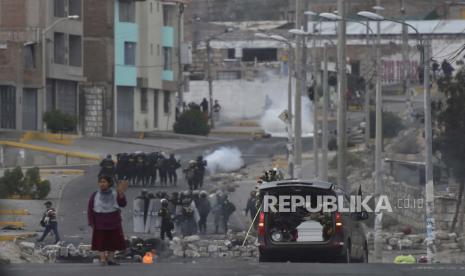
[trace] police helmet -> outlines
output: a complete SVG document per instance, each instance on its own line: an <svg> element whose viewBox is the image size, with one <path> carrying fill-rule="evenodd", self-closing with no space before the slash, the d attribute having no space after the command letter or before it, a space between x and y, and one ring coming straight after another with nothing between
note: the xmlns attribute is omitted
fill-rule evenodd
<svg viewBox="0 0 465 276"><path fill-rule="evenodd" d="M163 198L160 202L162 207L168 207L169 202L168 201L167 199Z"/></svg>

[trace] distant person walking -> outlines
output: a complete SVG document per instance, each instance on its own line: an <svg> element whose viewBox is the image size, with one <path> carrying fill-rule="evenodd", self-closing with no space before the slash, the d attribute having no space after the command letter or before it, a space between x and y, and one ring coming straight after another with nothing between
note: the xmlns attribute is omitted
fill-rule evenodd
<svg viewBox="0 0 465 276"><path fill-rule="evenodd" d="M40 222L41 226L45 227L44 231L42 235L37 241L38 242L42 242L50 232L52 230L55 237L55 243L57 243L60 241L60 237L58 231L58 227L56 215L56 211L52 206L52 202L48 201L43 204L47 207Z"/></svg>
<svg viewBox="0 0 465 276"><path fill-rule="evenodd" d="M208 120L209 116L209 103L206 98L203 98L202 102L200 104L201 110L203 113L206 119Z"/></svg>
<svg viewBox="0 0 465 276"><path fill-rule="evenodd" d="M219 121L220 116L220 112L222 108L220 104L219 105L218 100L215 100L215 102L212 108L213 110L213 117L214 121Z"/></svg>
<svg viewBox="0 0 465 276"><path fill-rule="evenodd" d="M254 222L254 218L255 218L257 212L257 208L256 203L257 205L256 193L255 191L251 191L250 194L250 196L247 202L245 211L245 215L250 214L250 217L254 224L254 228L255 227L258 225L258 221L256 218Z"/></svg>
<svg viewBox="0 0 465 276"><path fill-rule="evenodd" d="M113 179L108 176L100 176L98 182L99 190L93 193L89 199L87 212L88 218L88 224L93 228L92 239L92 251L100 251L100 263L103 265L119 265L114 259L114 252L126 249L126 246L122 227L121 208L126 206L127 202L124 194L128 187L128 181L120 181L116 190L113 186Z"/></svg>

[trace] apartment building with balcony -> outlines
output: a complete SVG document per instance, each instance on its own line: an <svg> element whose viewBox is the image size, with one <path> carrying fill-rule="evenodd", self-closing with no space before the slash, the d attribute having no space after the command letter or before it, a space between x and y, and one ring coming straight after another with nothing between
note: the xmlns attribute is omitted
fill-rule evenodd
<svg viewBox="0 0 465 276"><path fill-rule="evenodd" d="M86 39L85 70L87 82L82 91L82 97L85 103L83 109L86 121L83 125L83 132L92 135L118 135L135 132L148 132L158 130L171 130L175 120L175 110L177 86L177 25L179 13L177 2L149 0L142 1L126 0L87 0L85 6L87 17L85 28Z"/></svg>
<svg viewBox="0 0 465 276"><path fill-rule="evenodd" d="M42 116L45 111L56 109L79 117L78 85L85 80L83 74L83 41L82 0L5 0L0 2L0 129L29 130L39 130L43 129Z"/></svg>

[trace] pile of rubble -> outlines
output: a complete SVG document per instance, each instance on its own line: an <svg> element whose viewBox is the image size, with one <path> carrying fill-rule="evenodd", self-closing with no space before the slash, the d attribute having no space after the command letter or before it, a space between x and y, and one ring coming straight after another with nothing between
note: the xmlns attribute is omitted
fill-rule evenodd
<svg viewBox="0 0 465 276"><path fill-rule="evenodd" d="M59 243L54 245L48 245L41 247L35 243L19 239L15 241L5 242L0 243L0 263L4 264L15 263L54 263L58 259L74 258L77 259L86 259L90 260L98 255L95 252L91 251L91 246L81 244L77 247L72 244Z"/></svg>
<svg viewBox="0 0 465 276"><path fill-rule="evenodd" d="M256 244L255 246L256 239L255 237L249 236L245 245L242 246L246 233L242 232L243 233L235 234L229 233L227 236L213 235L206 237L203 239L196 235L181 238L175 237L170 243L170 248L174 256L178 257L197 258L201 257L220 258L231 258L258 257L258 252Z"/></svg>
<svg viewBox="0 0 465 276"><path fill-rule="evenodd" d="M402 232L396 232L392 233L386 232L382 232L382 239L384 242L384 250L392 251L393 250L426 250L426 234L411 234L407 235ZM438 251L448 251L452 253L463 253L465 250L465 241L464 237L458 237L456 233L449 233L442 231L437 231L436 234L436 245ZM373 249L374 243L374 233L370 232L368 235L368 241L370 249Z"/></svg>
<svg viewBox="0 0 465 276"><path fill-rule="evenodd" d="M228 192L234 192L237 187L238 183L235 183L246 179L246 175L242 173L236 172L233 173L220 173L207 177L206 181L210 182L214 185L213 186L212 190L209 191L212 193L217 191L215 190L220 190Z"/></svg>

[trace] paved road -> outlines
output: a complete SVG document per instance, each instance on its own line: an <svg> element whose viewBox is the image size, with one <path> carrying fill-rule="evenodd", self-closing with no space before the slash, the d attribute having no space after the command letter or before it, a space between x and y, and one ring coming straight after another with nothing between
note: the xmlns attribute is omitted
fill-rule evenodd
<svg viewBox="0 0 465 276"><path fill-rule="evenodd" d="M91 235L90 229L87 225L86 211L88 199L91 193L97 189L97 175L99 170L97 166L86 167L85 175L75 179L68 184L63 191L62 197L60 202L58 216L61 235L65 241L74 243L89 242ZM249 139L241 139L210 146L204 145L198 147L174 151L179 155L184 162L208 151L212 151L222 146L227 146L238 147L243 154L244 162L248 165L260 160L269 158L275 154L285 154L285 139L272 138L255 140ZM132 222L132 199L136 197L140 192L141 188L130 188L127 194L129 201L128 206L122 210L125 233L131 236L133 227ZM178 191L187 189L187 185L183 179L181 173L178 173L180 180L177 187L162 188L168 192ZM240 194L235 193L234 197L238 196L237 202L244 202L247 198L250 190L246 189L240 189ZM245 224L238 217L233 217L231 220L235 227L244 228ZM310 151L312 143L311 139L304 139L304 147L305 151ZM237 206L236 216L240 215L240 210L245 206ZM150 192L155 192L162 189L158 187L149 189Z"/></svg>
<svg viewBox="0 0 465 276"><path fill-rule="evenodd" d="M12 265L3 268L1 275L12 276L35 275L33 276L67 275L71 276L92 275L107 275L116 276L139 275L187 275L191 276L200 275L222 275L226 276L241 275L257 276L290 275L309 275L316 276L320 275L331 276L351 275L364 276L434 276L438 275L445 276L452 276L465 275L465 266L453 265L403 265L381 264L326 264L284 263L260 264L255 261L244 261L215 259L214 262L206 260L202 261L168 262L157 263L153 265L133 264L123 264L118 267L102 267L95 264L64 264L42 265Z"/></svg>

